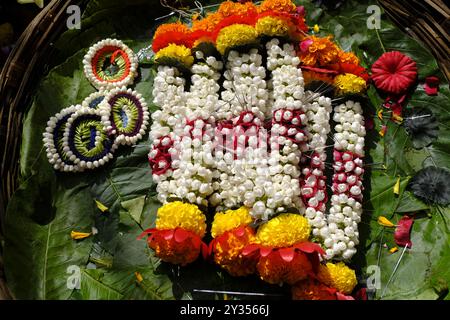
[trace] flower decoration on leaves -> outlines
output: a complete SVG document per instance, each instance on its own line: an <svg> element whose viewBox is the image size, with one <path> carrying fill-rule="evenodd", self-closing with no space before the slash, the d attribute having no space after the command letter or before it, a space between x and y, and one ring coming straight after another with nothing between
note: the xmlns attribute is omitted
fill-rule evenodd
<svg viewBox="0 0 450 320"><path fill-rule="evenodd" d="M83 60L84 68L84 72L89 81L97 88L110 89L117 87L126 86L132 83L134 79L137 75L138 59L131 49L118 39L109 39L109 38L98 42L91 47L89 49Z"/></svg>
<svg viewBox="0 0 450 320"><path fill-rule="evenodd" d="M427 78L426 76L424 88L427 95L432 96L434 96L438 94L439 90L439 83L440 81L438 77L436 76L428 76Z"/></svg>
<svg viewBox="0 0 450 320"><path fill-rule="evenodd" d="M191 49L183 45L177 45L172 43L157 52L155 56L155 62L161 65L176 66L180 65L186 68L190 68L194 61L192 54Z"/></svg>
<svg viewBox="0 0 450 320"><path fill-rule="evenodd" d="M307 66L325 66L337 62L339 55L339 49L337 45L331 40L331 37L323 37L323 38L312 36L304 40L300 44L300 57L303 64Z"/></svg>
<svg viewBox="0 0 450 320"><path fill-rule="evenodd" d="M448 182L450 181L450 173L447 169L431 166L429 166L417 172L415 176L410 181L408 187L413 193L414 195L428 204L447 206L450 202L450 187Z"/></svg>
<svg viewBox="0 0 450 320"><path fill-rule="evenodd" d="M371 77L376 87L381 90L389 94L398 95L404 93L413 85L417 78L417 67L415 61L403 54L397 51L391 51L383 54L372 66L372 75Z"/></svg>
<svg viewBox="0 0 450 320"><path fill-rule="evenodd" d="M254 27L246 24L234 24L227 27L221 29L216 39L216 46L218 51L223 55L226 51L235 47L240 46L252 44L257 42L257 38L258 34Z"/></svg>
<svg viewBox="0 0 450 320"><path fill-rule="evenodd" d="M98 110L90 108L79 108L68 118L62 141L63 149L70 161L79 167L79 170L92 169L103 165L113 158L113 152L117 147L107 133L101 120L101 116Z"/></svg>
<svg viewBox="0 0 450 320"><path fill-rule="evenodd" d="M102 116L102 120L108 133L115 136L115 143L120 144L135 144L145 133L148 125L149 115L148 109L145 101L140 93L124 87L111 90L100 107L100 112Z"/></svg>
<svg viewBox="0 0 450 320"><path fill-rule="evenodd" d="M362 78L350 73L347 73L336 76L334 80L334 84L338 95L357 94L362 94L366 89L366 81Z"/></svg>
<svg viewBox="0 0 450 320"><path fill-rule="evenodd" d="M201 240L206 232L206 217L196 205L175 201L166 204L158 209L156 223L156 228L147 230L142 233L140 238L148 234L147 242L150 248L154 249L156 254L163 261L175 264L186 265L196 260L201 252L207 252L206 246Z"/></svg>
<svg viewBox="0 0 450 320"><path fill-rule="evenodd" d="M400 220L398 223L394 233L394 237L395 243L399 246L411 248L412 246L412 242L410 238L410 237L412 226L414 222L414 216L404 215Z"/></svg>
<svg viewBox="0 0 450 320"><path fill-rule="evenodd" d="M411 137L414 148L419 149L425 147L429 145L438 138L439 130L439 126L436 118L433 113L429 110L424 108L414 108L405 115L404 121L404 125L407 132Z"/></svg>
<svg viewBox="0 0 450 320"><path fill-rule="evenodd" d="M166 48L170 45L174 45L187 48L191 48L192 44L192 40L190 36L191 31L189 30L187 26L179 22L175 23L164 24L160 25L155 32L152 44L152 48L155 53L157 53L162 49Z"/></svg>

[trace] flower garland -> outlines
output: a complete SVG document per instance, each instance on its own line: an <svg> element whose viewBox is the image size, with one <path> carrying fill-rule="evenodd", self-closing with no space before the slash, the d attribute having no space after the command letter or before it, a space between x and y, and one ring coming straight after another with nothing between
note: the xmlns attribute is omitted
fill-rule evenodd
<svg viewBox="0 0 450 320"><path fill-rule="evenodd" d="M327 139L331 131L332 99L326 96L331 92L345 101L351 95L363 94L367 86L367 74L355 54L342 51L329 37L308 36L304 17L304 8L298 8L289 0L265 0L259 5L227 1L221 4L216 12L209 13L202 19L195 18L190 28L180 23L161 25L154 34L153 47L158 68L154 83L154 102L160 109L152 114L151 136L153 143L149 158L159 198L163 205L157 215L156 228L147 231L149 245L163 261L184 265L192 262L202 253L232 275L241 276L257 273L262 280L275 284L286 283L293 286L293 298L342 298L351 293L356 284L355 272L342 263L334 264L331 260L349 260L354 253L358 241L357 224L361 215L362 159L364 152L364 121L360 104L348 101L335 108L333 119L338 122L335 128L334 175L330 211L326 212L328 198L325 174ZM199 210L207 207L216 211L211 230L212 239L208 249L201 243L204 233L180 225L187 219L206 221L206 216ZM327 93L319 91L324 88L317 84L317 80L326 82ZM162 223L168 216L164 212L170 210L170 226ZM185 214L184 206L189 206L190 215ZM190 88L186 90L186 79L190 79Z"/></svg>

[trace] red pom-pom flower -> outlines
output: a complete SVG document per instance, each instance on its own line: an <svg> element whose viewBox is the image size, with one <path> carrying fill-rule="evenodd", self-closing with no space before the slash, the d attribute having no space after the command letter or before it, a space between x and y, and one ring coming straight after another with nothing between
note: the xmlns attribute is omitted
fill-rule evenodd
<svg viewBox="0 0 450 320"><path fill-rule="evenodd" d="M406 92L411 85L416 81L417 75L417 67L415 61L403 54L397 51L393 51L384 53L372 66L372 79L377 88L391 94L400 94Z"/></svg>

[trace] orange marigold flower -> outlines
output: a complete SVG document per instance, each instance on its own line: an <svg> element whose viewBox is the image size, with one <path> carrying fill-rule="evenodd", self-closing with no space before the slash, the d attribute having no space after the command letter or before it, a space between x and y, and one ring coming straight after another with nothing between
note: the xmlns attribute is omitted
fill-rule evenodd
<svg viewBox="0 0 450 320"><path fill-rule="evenodd" d="M189 31L188 27L180 22L175 22L177 23L171 23L163 24L158 27L155 32L154 37L157 37L167 32L172 32L189 33Z"/></svg>
<svg viewBox="0 0 450 320"><path fill-rule="evenodd" d="M336 290L335 290L324 285L317 281L310 279L299 282L292 287L292 299L295 300L336 300Z"/></svg>
<svg viewBox="0 0 450 320"><path fill-rule="evenodd" d="M318 72L304 69L306 70L302 70L305 85L307 85L314 81L322 81L331 84L333 84L333 74L325 73Z"/></svg>
<svg viewBox="0 0 450 320"><path fill-rule="evenodd" d="M295 13L296 9L296 5L294 4L293 4L292 0L264 0L261 4L259 8L259 12L263 12L272 10L280 12L291 13Z"/></svg>
<svg viewBox="0 0 450 320"><path fill-rule="evenodd" d="M325 37L323 38L312 36L306 39L300 46L300 57L304 65L311 66L325 66L337 62L339 55L340 50L336 44L331 40L331 36ZM307 43L307 45L303 45L303 43Z"/></svg>
<svg viewBox="0 0 450 320"><path fill-rule="evenodd" d="M204 31L209 32L213 32L215 28L220 22L223 18L221 14L215 12L213 13L209 13L205 18L198 20L197 19L192 21L192 26L191 31L193 32L201 30Z"/></svg>
<svg viewBox="0 0 450 320"><path fill-rule="evenodd" d="M357 65L359 65L359 58L352 52L346 52L341 50L340 52L339 50L339 59L340 63L347 63Z"/></svg>
<svg viewBox="0 0 450 320"><path fill-rule="evenodd" d="M261 256L257 265L257 270L262 280L272 284L277 284L286 283L292 285L307 278L313 271L312 265L306 254L296 251L294 252L292 260L284 259L281 255L279 250L273 250L266 256Z"/></svg>
<svg viewBox="0 0 450 320"><path fill-rule="evenodd" d="M242 3L230 1L224 1L219 7L217 11L217 13L221 15L224 18L235 15L240 15L255 14L257 13L257 9L255 5L251 2L248 2Z"/></svg>
<svg viewBox="0 0 450 320"><path fill-rule="evenodd" d="M198 235L190 231L185 230L181 228L177 228L172 230L162 230L152 229L144 232L148 234L151 233L147 240L149 247L153 249L158 257L163 261L184 266L196 260L202 250L203 243Z"/></svg>
<svg viewBox="0 0 450 320"><path fill-rule="evenodd" d="M245 246L254 241L254 232L253 228L246 226L227 231L212 241L212 251L214 254L214 261L231 275L234 276L244 276L252 274L255 272L256 268L257 259L255 255L243 256L242 251Z"/></svg>

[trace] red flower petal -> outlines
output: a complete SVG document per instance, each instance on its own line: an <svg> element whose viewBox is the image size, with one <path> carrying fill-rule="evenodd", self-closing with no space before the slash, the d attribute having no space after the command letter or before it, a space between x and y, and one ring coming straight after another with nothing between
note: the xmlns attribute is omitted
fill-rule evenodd
<svg viewBox="0 0 450 320"><path fill-rule="evenodd" d="M316 252L322 255L325 255L325 252L320 245L317 244L312 242L301 242L303 243L296 244L294 247L298 249L303 252L308 253L312 253Z"/></svg>
<svg viewBox="0 0 450 320"><path fill-rule="evenodd" d="M343 294L339 292L336 292L337 301L338 300L355 300L352 296L348 296Z"/></svg>
<svg viewBox="0 0 450 320"><path fill-rule="evenodd" d="M408 246L408 248L412 248L412 243L410 237L410 232L414 221L414 217L406 215L401 218L395 231L394 236L395 241L398 246Z"/></svg>
<svg viewBox="0 0 450 320"><path fill-rule="evenodd" d="M242 255L244 256L247 256L251 254L260 249L259 245L255 244L249 244L251 245L247 245L242 251Z"/></svg>
<svg viewBox="0 0 450 320"><path fill-rule="evenodd" d="M260 255L263 257L265 257L269 255L273 250L273 248L267 247L260 247Z"/></svg>
<svg viewBox="0 0 450 320"><path fill-rule="evenodd" d="M313 40L309 39L307 39L303 41L300 44L300 49L302 53L308 52L307 51L309 47L313 42Z"/></svg>
<svg viewBox="0 0 450 320"><path fill-rule="evenodd" d="M293 260L295 252L293 248L291 247L287 247L289 248L283 248L279 249L279 253L282 259L287 262L291 262Z"/></svg>
<svg viewBox="0 0 450 320"><path fill-rule="evenodd" d="M147 229L140 234L137 238L137 240L141 240L144 236L149 235L158 230L155 228L149 228L151 229Z"/></svg>
<svg viewBox="0 0 450 320"><path fill-rule="evenodd" d="M367 296L367 292L366 288L362 288L358 290L354 296L355 300L368 300Z"/></svg>
<svg viewBox="0 0 450 320"><path fill-rule="evenodd" d="M439 78L435 76L430 76L425 79L425 85L424 87L426 94L432 96L437 94L439 90Z"/></svg>
<svg viewBox="0 0 450 320"><path fill-rule="evenodd" d="M190 235L186 230L180 228L176 228L174 232L174 238L176 242L180 243L186 240Z"/></svg>
<svg viewBox="0 0 450 320"><path fill-rule="evenodd" d="M404 93L416 81L417 75L417 69L415 61L403 54L397 51L393 51L384 53L372 66L372 78L377 88L389 93L396 94Z"/></svg>

